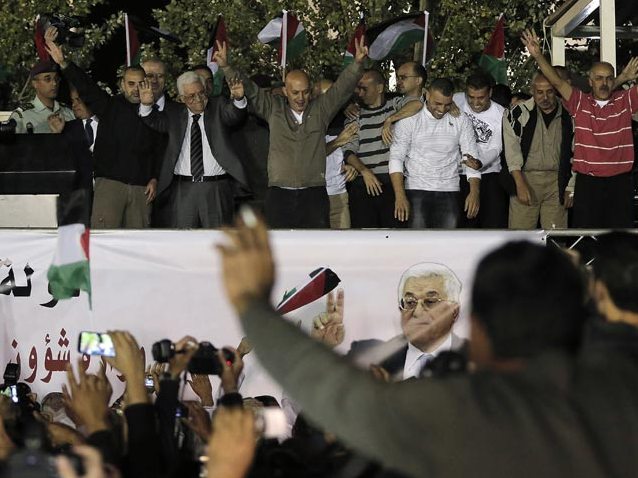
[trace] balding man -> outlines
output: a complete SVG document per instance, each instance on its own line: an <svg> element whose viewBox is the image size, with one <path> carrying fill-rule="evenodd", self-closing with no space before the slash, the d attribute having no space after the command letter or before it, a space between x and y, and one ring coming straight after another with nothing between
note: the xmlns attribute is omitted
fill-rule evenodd
<svg viewBox="0 0 638 478"><path fill-rule="evenodd" d="M633 222L632 211L633 185L631 173L634 162L634 149L631 122L631 114L638 112L638 88L634 86L624 91L613 92L616 84L613 65L603 62L595 63L589 73L589 82L593 93L586 94L571 85L558 74L542 53L537 35L531 31L525 31L521 39L547 79L562 96L565 107L573 117L575 126L574 141L573 169L576 173L573 225L578 228L630 228ZM634 58L625 70L627 80L638 78L638 60Z"/></svg>
<svg viewBox="0 0 638 478"><path fill-rule="evenodd" d="M570 116L557 100L556 91L541 72L535 74L532 80L532 89L533 97L516 105L506 112L506 116L503 122L503 140L506 163L515 186L515 193L511 195L509 205L509 227L513 229L535 229L540 221L540 227L544 229L563 229L567 227L567 210L570 200L570 193L566 191L570 175L572 151L573 128Z"/></svg>
<svg viewBox="0 0 638 478"><path fill-rule="evenodd" d="M329 228L329 201L326 189L325 171L326 167L326 145L325 136L329 123L352 93L363 71L362 63L368 54L363 39L356 47L355 61L342 72L332 88L315 99L311 99L311 87L308 75L299 69L287 73L283 90L284 97L276 96L267 91L259 89L255 83L248 80L244 82L246 95L256 114L268 122L270 129L270 144L268 160L268 188L265 201L265 211L268 224L271 228ZM215 55L215 60L229 79L239 75L227 63L226 45L222 44Z"/></svg>

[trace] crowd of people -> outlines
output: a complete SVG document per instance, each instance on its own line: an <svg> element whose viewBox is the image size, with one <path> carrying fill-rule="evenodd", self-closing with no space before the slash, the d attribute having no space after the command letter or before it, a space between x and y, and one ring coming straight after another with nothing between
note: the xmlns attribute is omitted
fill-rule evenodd
<svg viewBox="0 0 638 478"><path fill-rule="evenodd" d="M309 335L275 312L269 298L276 275L266 225L252 213L243 213L223 244L218 244L226 292L248 337L235 349L229 346L215 354L221 390L214 395L209 374L194 371L202 366L199 343L189 335L177 342L167 363L155 363L145 369L145 357L134 337L126 331L109 331L116 354L104 360L97 374L88 373L82 360L67 369L67 386L38 400L24 382L5 383L0 398L0 474L10 477L40 476L81 477L293 477L510 476L591 477L632 476L638 468L637 456L627 450L638 432L637 342L638 338L638 236L625 231L599 235L594 260L587 267L579 257L556 248L525 242L510 242L490 252L478 263L471 293L471 332L468 340L457 336L452 328L459 314L460 280L442 264L420 263L405 271L399 282L397 300L403 334L388 342L354 341L345 357L331 350L345 339L344 291L329 295L326 310L315 318ZM243 357L252 352L284 390L281 400L271 396L242 397ZM125 381L125 392L115 401L106 368L113 367ZM192 389L197 400L183 400L184 389ZM265 420L274 410L278 419ZM7 392L14 385L15 399Z"/></svg>
<svg viewBox="0 0 638 478"><path fill-rule="evenodd" d="M263 210L270 228L497 228L504 229L623 228L634 226L634 141L631 116L638 111L636 87L620 88L638 76L638 60L633 58L617 78L610 63L595 62L590 70L588 94L573 86L565 67L552 67L542 53L535 32L524 32L522 40L540 69L531 78L530 93L513 93L480 70L470 74L461 93L448 78L427 78L426 69L415 61L402 64L396 70L397 94L389 94L385 74L371 66L363 39L357 44L354 60L334 82L324 79L314 81L301 69L288 72L283 86L273 87L272 80L259 76L249 78L228 63L227 46L219 44L214 59L228 81L225 92L213 97L213 75L206 65L197 65L177 77L177 99L168 98L166 65L157 57L123 69L119 95L108 96L87 73L66 59L53 26L44 34L51 61L38 62L30 72L36 98L13 113L18 133L62 133L73 143L79 171L79 186L92 193L92 228L148 227L213 228L231 223L240 203L247 202ZM62 78L71 85L71 110L56 100Z"/></svg>
<svg viewBox="0 0 638 478"><path fill-rule="evenodd" d="M511 95L480 71L470 76L462 93L446 78L427 79L424 67L411 61L397 68L398 97L389 97L383 73L367 67L367 47L359 40L353 62L333 81L312 82L304 71L290 71L279 90L230 66L226 44L219 44L214 58L227 80L227 94L211 97L213 78L208 67L199 65L177 76L178 102L166 97L166 65L157 57L124 69L118 96L107 95L81 68L66 59L53 27L44 34L52 62L39 62L31 72L36 99L14 113L18 132L65 134L83 165L78 187L92 192L92 228L211 227L233 224L218 248L226 294L247 337L239 344L202 357L202 343L187 335L174 345L166 363L147 364L134 335L126 331L108 331L115 351L93 375L81 361L67 369L68 385L39 399L13 374L5 374L0 401L0 475L11 477L29 476L154 478L331 477L636 476L638 464L631 445L638 434L638 236L626 231L599 235L593 262L553 247L521 242L506 243L484 256L476 268L470 300L470 337L458 337L453 330L460 312L460 283L454 272L441 264L420 262L403 273L396 290L402 334L389 341L354 341L344 356L332 350L345 339L344 291L328 294L326 311L315 318L309 335L276 312L270 300L276 271L268 236L268 228L543 228L566 228L570 223L576 227L631 228L634 154L631 121L638 108L638 89L617 89L638 76L638 60L632 60L616 79L612 65L595 62L589 74L591 93L583 93L543 57L536 34L526 30L522 40L539 67L532 79L531 95ZM283 397L241 395L243 358L253 354L283 390ZM61 74L71 85L72 111L56 101ZM126 385L123 395L115 400L107 369L115 369ZM213 366L222 383L214 396L209 373L200 373L193 364ZM274 418L278 434L271 434L273 410L286 417L290 430ZM237 197L246 201L251 190L255 208L236 208ZM187 388L198 398L183 400Z"/></svg>

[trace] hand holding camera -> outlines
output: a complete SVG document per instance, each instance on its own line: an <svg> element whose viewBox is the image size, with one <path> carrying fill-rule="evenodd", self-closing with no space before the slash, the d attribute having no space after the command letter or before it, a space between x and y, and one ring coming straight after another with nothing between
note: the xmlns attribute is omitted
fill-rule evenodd
<svg viewBox="0 0 638 478"><path fill-rule="evenodd" d="M152 354L155 361L162 363L169 362L169 370L173 379L176 379L186 368L191 374L212 375L221 375L222 371L222 361L232 364L235 359L235 353L229 349L222 349L222 356L217 355L218 350L214 345L209 342L201 342L198 347L195 339L187 336L180 340L177 344L173 344L169 339L164 339L153 344L152 349Z"/></svg>

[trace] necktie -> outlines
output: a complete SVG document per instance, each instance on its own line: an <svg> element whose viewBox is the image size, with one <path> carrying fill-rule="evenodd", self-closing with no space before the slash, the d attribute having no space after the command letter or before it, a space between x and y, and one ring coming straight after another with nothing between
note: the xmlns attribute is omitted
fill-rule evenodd
<svg viewBox="0 0 638 478"><path fill-rule="evenodd" d="M191 169L191 174L194 181L199 181L203 177L204 171L203 159L202 138L201 130L199 124L200 114L196 114L192 116L191 136L190 147Z"/></svg>
<svg viewBox="0 0 638 478"><path fill-rule="evenodd" d="M417 377L421 377L425 368L426 368L427 363L433 358L433 356L429 354L423 354L417 359L417 363L415 369L415 376Z"/></svg>
<svg viewBox="0 0 638 478"><path fill-rule="evenodd" d="M90 118L85 121L85 123L84 127L89 147L93 146L94 138L94 134L92 126L91 127L92 119Z"/></svg>

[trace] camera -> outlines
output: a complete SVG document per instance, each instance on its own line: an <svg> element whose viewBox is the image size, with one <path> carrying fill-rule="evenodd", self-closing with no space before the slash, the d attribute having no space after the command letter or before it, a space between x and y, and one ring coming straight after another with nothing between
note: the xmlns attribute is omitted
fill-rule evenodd
<svg viewBox="0 0 638 478"><path fill-rule="evenodd" d="M197 350L190 360L187 369L191 374L214 375L221 375L223 368L218 356L218 350L214 345L209 342L201 342ZM184 352L175 350L175 344L168 339L163 339L153 344L152 349L152 355L154 360L160 363L166 363L178 353ZM222 349L224 358L231 365L234 361L234 356L233 352L227 349Z"/></svg>
<svg viewBox="0 0 638 478"><path fill-rule="evenodd" d="M80 21L76 18L60 14L44 14L40 16L39 21L43 31L45 31L52 26L57 28L58 34L56 41L59 45L67 45L73 48L79 48L83 46L85 39L83 33L80 28Z"/></svg>

